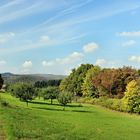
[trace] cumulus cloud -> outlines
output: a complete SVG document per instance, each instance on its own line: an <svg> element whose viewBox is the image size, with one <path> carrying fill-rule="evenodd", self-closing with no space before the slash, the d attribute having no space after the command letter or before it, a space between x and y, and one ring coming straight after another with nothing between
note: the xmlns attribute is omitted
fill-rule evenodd
<svg viewBox="0 0 140 140"><path fill-rule="evenodd" d="M82 58L85 56L81 53L77 52L73 52L73 53L63 58L56 58L55 60L49 61L44 61L46 60L42 61L42 65L45 67L48 67L53 66L58 64L61 65L65 65L74 63L79 61L83 59Z"/></svg>
<svg viewBox="0 0 140 140"><path fill-rule="evenodd" d="M140 31L133 31L131 32L121 32L117 34L120 36L133 37L135 37L140 36Z"/></svg>
<svg viewBox="0 0 140 140"><path fill-rule="evenodd" d="M0 44L5 43L15 36L15 33L11 32L3 34L0 34Z"/></svg>
<svg viewBox="0 0 140 140"><path fill-rule="evenodd" d="M90 42L92 43L89 43L83 47L83 51L86 53L90 53L99 48L98 44L94 42Z"/></svg>
<svg viewBox="0 0 140 140"><path fill-rule="evenodd" d="M73 53L64 58L60 59L58 59L56 60L63 64L67 64L77 62L75 61L79 61L83 58L83 54L78 52L73 52Z"/></svg>
<svg viewBox="0 0 140 140"><path fill-rule="evenodd" d="M107 63L105 59L97 59L95 63L95 65L97 65L101 66Z"/></svg>
<svg viewBox="0 0 140 140"><path fill-rule="evenodd" d="M136 41L134 40L129 40L126 42L122 43L123 48L124 47L127 47L132 46L136 44Z"/></svg>
<svg viewBox="0 0 140 140"><path fill-rule="evenodd" d="M131 56L129 59L129 61L140 63L140 56Z"/></svg>
<svg viewBox="0 0 140 140"><path fill-rule="evenodd" d="M54 62L52 61L42 61L42 65L45 67L52 66L54 65Z"/></svg>
<svg viewBox="0 0 140 140"><path fill-rule="evenodd" d="M7 62L4 60L0 60L0 65L5 65Z"/></svg>
<svg viewBox="0 0 140 140"><path fill-rule="evenodd" d="M49 36L45 35L43 36L41 36L40 39L41 42L48 42L50 40Z"/></svg>
<svg viewBox="0 0 140 140"><path fill-rule="evenodd" d="M33 64L32 65L32 61L25 61L22 65L22 67L26 69L30 69L31 68Z"/></svg>

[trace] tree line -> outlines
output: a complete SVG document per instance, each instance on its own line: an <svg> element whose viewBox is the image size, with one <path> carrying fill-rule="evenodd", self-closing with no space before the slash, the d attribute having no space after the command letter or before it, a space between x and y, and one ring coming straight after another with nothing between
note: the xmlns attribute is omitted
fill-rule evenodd
<svg viewBox="0 0 140 140"><path fill-rule="evenodd" d="M80 64L82 65L77 68L72 70L72 71L65 79L61 80L38 81L33 84L21 83L21 82L10 86L10 90L11 94L18 98L22 101L26 101L26 102L28 106L28 102L36 98L36 97L41 98L45 100L50 100L52 105L53 103L53 99L57 99L60 104L64 106L68 103L75 99L81 99L78 101L86 100L90 100L87 102L91 102L95 104L99 104L109 108L121 111L140 113L140 70L135 69L131 67L127 67L125 66L121 68L101 68L101 67L90 64ZM0 75L0 87L2 87L3 81Z"/></svg>
<svg viewBox="0 0 140 140"><path fill-rule="evenodd" d="M126 86L130 81L135 80L139 78L139 74L137 70L130 67L116 68L105 68L101 69L99 66L95 66L91 64L82 64L81 66L76 69L73 69L70 75L62 81L60 85L60 89L63 91L64 90L68 91L75 95L80 96L88 96L97 98L103 96L107 96L111 98L121 98L124 96L124 92L126 88Z"/></svg>
<svg viewBox="0 0 140 140"><path fill-rule="evenodd" d="M50 86L59 86L61 82L61 80L45 80L47 81L43 80L42 81L38 81L34 83L34 87L39 88L44 88Z"/></svg>
<svg viewBox="0 0 140 140"><path fill-rule="evenodd" d="M76 69L73 69L69 76L62 80L62 81L59 87L61 91L67 91L71 93L72 95L76 96L80 96L81 98L85 98L92 99L92 101L97 103L102 102L103 102L104 106L109 106L109 108L115 109L121 111L133 112L140 113L140 81L140 70L135 69L131 67L127 67L125 66L121 68L102 68L98 66L95 66L91 64L82 64L81 66ZM105 103L107 104L109 105L105 105Z"/></svg>

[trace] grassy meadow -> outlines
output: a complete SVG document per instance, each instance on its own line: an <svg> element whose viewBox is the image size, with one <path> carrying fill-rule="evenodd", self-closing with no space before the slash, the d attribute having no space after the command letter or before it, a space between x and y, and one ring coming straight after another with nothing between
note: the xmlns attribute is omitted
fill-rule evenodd
<svg viewBox="0 0 140 140"><path fill-rule="evenodd" d="M0 106L0 127L1 135L5 135L7 140L140 140L140 116L127 114L128 113L123 113L112 111L96 106L84 104L81 105L77 103L73 103L68 105L63 112L63 107L61 106L55 100L53 105L50 105L50 102L37 99L32 101L27 108L26 102L21 102L17 99L8 94L0 94L0 98L10 104L7 106Z"/></svg>

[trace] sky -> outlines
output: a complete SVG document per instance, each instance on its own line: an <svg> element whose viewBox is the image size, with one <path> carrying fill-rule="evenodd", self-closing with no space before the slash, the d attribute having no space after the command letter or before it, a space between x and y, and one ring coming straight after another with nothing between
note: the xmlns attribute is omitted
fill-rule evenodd
<svg viewBox="0 0 140 140"><path fill-rule="evenodd" d="M108 67L115 68L124 66L131 66L136 68L140 68L140 0L0 0L0 73L6 72L10 72L18 74L33 74L37 73L50 74L69 74L72 69L77 67L83 63L89 63L103 67Z"/></svg>

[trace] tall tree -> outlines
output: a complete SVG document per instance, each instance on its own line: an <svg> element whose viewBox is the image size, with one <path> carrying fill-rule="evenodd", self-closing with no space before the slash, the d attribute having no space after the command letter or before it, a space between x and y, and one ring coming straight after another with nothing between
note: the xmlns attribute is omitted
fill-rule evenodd
<svg viewBox="0 0 140 140"><path fill-rule="evenodd" d="M4 81L2 78L1 73L0 75L0 90L2 88Z"/></svg>
<svg viewBox="0 0 140 140"><path fill-rule="evenodd" d="M93 83L94 85L98 90L100 94L98 95L102 96L105 95L110 97L114 97L117 96L117 98L122 98L124 96L124 92L127 84L132 80L137 78L138 77L137 74L136 70L131 68L132 67L122 67L124 68L114 69L104 69L98 74L92 78Z"/></svg>
<svg viewBox="0 0 140 140"><path fill-rule="evenodd" d="M98 94L96 89L92 81L92 78L98 74L100 73L101 69L99 66L95 66L93 67L87 71L86 77L84 78L84 82L82 86L82 91L84 96L87 96L98 97Z"/></svg>
<svg viewBox="0 0 140 140"><path fill-rule="evenodd" d="M75 95L82 96L82 85L84 81L84 79L88 70L92 68L94 66L91 64L81 64L81 66L76 69L73 69L71 73L66 79L62 80L61 85L60 83L60 88L61 90L70 92L74 94Z"/></svg>

